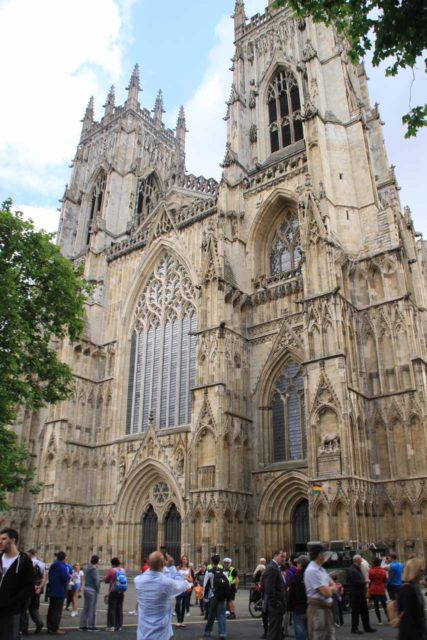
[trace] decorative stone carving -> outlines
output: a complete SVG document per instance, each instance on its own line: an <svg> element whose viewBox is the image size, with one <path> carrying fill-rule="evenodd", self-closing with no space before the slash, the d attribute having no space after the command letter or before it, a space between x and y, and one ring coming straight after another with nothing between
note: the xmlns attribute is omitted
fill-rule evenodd
<svg viewBox="0 0 427 640"><path fill-rule="evenodd" d="M254 124L252 124L249 130L249 138L251 143L253 143L257 142L258 137L257 126Z"/></svg>
<svg viewBox="0 0 427 640"><path fill-rule="evenodd" d="M311 39L307 39L302 52L302 59L304 62L308 62L317 56L317 53L312 44L310 40Z"/></svg>

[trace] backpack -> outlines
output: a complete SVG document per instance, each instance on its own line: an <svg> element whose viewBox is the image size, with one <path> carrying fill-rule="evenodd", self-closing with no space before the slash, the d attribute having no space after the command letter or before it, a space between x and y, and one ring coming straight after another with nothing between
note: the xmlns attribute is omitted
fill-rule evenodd
<svg viewBox="0 0 427 640"><path fill-rule="evenodd" d="M220 602L224 601L228 597L230 593L230 587L228 579L221 569L217 569L212 571L214 576L213 583L213 595L216 600Z"/></svg>
<svg viewBox="0 0 427 640"><path fill-rule="evenodd" d="M114 585L114 591L119 593L124 592L127 590L128 586L127 581L127 577L123 569L117 569L116 572L115 580Z"/></svg>

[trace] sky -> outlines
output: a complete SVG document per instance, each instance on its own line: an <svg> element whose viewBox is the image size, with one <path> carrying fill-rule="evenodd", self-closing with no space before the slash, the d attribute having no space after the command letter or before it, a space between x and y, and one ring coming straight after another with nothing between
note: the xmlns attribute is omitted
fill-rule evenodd
<svg viewBox="0 0 427 640"><path fill-rule="evenodd" d="M224 155L226 130L223 118L232 79L230 58L233 54L233 22L230 18L234 8L234 0L161 0L36 0L0 0L3 60L0 66L0 84L3 96L0 106L0 201L12 196L16 206L33 219L37 226L53 231L57 230L59 201L70 176L70 165L79 139L82 117L91 94L95 96L95 117L100 118L107 93L113 83L116 88L116 104L122 104L126 95L125 89L136 61L140 64L142 92L140 99L143 107L152 108L159 88L164 92L166 125L174 128L180 104L185 106L187 121L187 170L198 174L220 178L220 163ZM424 104L427 93L427 75L418 69L413 79L411 71L403 72L396 78L385 78L383 69L374 69L367 60L371 101L379 103L390 164L395 164L402 204L411 207L416 229L427 237L427 217L425 202L427 131L422 131L415 139L405 140L401 117L409 105ZM246 0L246 14L252 15L265 9L268 0Z"/></svg>

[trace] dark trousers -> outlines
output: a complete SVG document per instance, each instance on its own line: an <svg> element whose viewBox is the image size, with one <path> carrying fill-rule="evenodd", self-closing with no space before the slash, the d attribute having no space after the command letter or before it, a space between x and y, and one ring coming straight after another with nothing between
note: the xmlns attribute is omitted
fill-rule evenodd
<svg viewBox="0 0 427 640"><path fill-rule="evenodd" d="M282 632L283 616L284 612L282 608L278 609L269 606L268 611L268 627L267 640L282 640Z"/></svg>
<svg viewBox="0 0 427 640"><path fill-rule="evenodd" d="M110 628L121 629L123 625L123 610L124 592L116 592L114 591L109 593L108 599L107 622L107 626Z"/></svg>
<svg viewBox="0 0 427 640"><path fill-rule="evenodd" d="M56 598L49 596L49 604L46 621L48 631L52 631L54 632L58 630L60 625L63 607L64 602L64 598Z"/></svg>
<svg viewBox="0 0 427 640"><path fill-rule="evenodd" d="M335 623L340 625L341 627L344 623L343 614L343 605L342 600L339 600L334 598L333 603L335 619Z"/></svg>
<svg viewBox="0 0 427 640"><path fill-rule="evenodd" d="M22 615L21 628L22 631L27 632L29 625L29 617L33 621L38 629L39 629L43 626L43 622L41 618L39 613L40 601L40 594L34 592L32 596L29 601L28 605L25 611Z"/></svg>
<svg viewBox="0 0 427 640"><path fill-rule="evenodd" d="M359 618L360 617L365 631L370 629L369 613L368 611L366 599L366 591L364 585L363 588L354 590L350 592L351 618L351 630L353 631L358 630Z"/></svg>
<svg viewBox="0 0 427 640"><path fill-rule="evenodd" d="M384 594L383 596L377 595L373 595L372 599L374 603L375 611L378 621L379 622L381 622L381 616L379 604L380 606L380 603L383 609L387 620L388 620L388 616L387 609L386 598Z"/></svg>
<svg viewBox="0 0 427 640"><path fill-rule="evenodd" d="M190 590L191 591L186 591L185 596L185 609L187 613L189 613L192 591Z"/></svg>
<svg viewBox="0 0 427 640"><path fill-rule="evenodd" d="M21 614L16 614L10 615L8 616L0 617L0 640L19 640L20 628Z"/></svg>
<svg viewBox="0 0 427 640"><path fill-rule="evenodd" d="M176 598L175 609L177 619L177 623L179 624L183 623L185 615L185 605L186 593L181 593L183 594L179 594Z"/></svg>

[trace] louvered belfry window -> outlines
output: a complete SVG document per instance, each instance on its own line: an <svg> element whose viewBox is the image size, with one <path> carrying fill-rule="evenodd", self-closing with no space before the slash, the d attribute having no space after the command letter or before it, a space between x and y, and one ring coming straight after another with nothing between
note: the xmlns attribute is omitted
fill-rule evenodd
<svg viewBox="0 0 427 640"><path fill-rule="evenodd" d="M272 276L279 276L294 271L298 268L301 259L300 246L300 231L299 222L296 214L291 211L285 211L278 228L273 238L270 254L270 268Z"/></svg>
<svg viewBox="0 0 427 640"><path fill-rule="evenodd" d="M301 108L299 92L297 81L294 75L288 70L281 69L275 75L268 88L267 97L271 151L273 153L298 141L303 139L303 128L301 116Z"/></svg>
<svg viewBox="0 0 427 640"><path fill-rule="evenodd" d="M304 383L302 366L293 361L288 361L282 370L273 388L271 403L273 436L272 441L273 454L272 458L274 462L298 460L306 458L307 452L304 406Z"/></svg>
<svg viewBox="0 0 427 640"><path fill-rule="evenodd" d="M126 433L136 433L146 430L151 416L155 425L161 428L170 428L190 423L191 417L191 389L195 383L196 335L197 320L194 301L194 289L186 270L173 256L167 254L162 257L145 287L137 305L131 342L126 420Z"/></svg>
<svg viewBox="0 0 427 640"><path fill-rule="evenodd" d="M136 208L136 217L137 225L141 224L144 220L148 218L158 202L160 197L160 189L158 181L154 173L152 173L145 178L138 179L137 189Z"/></svg>

